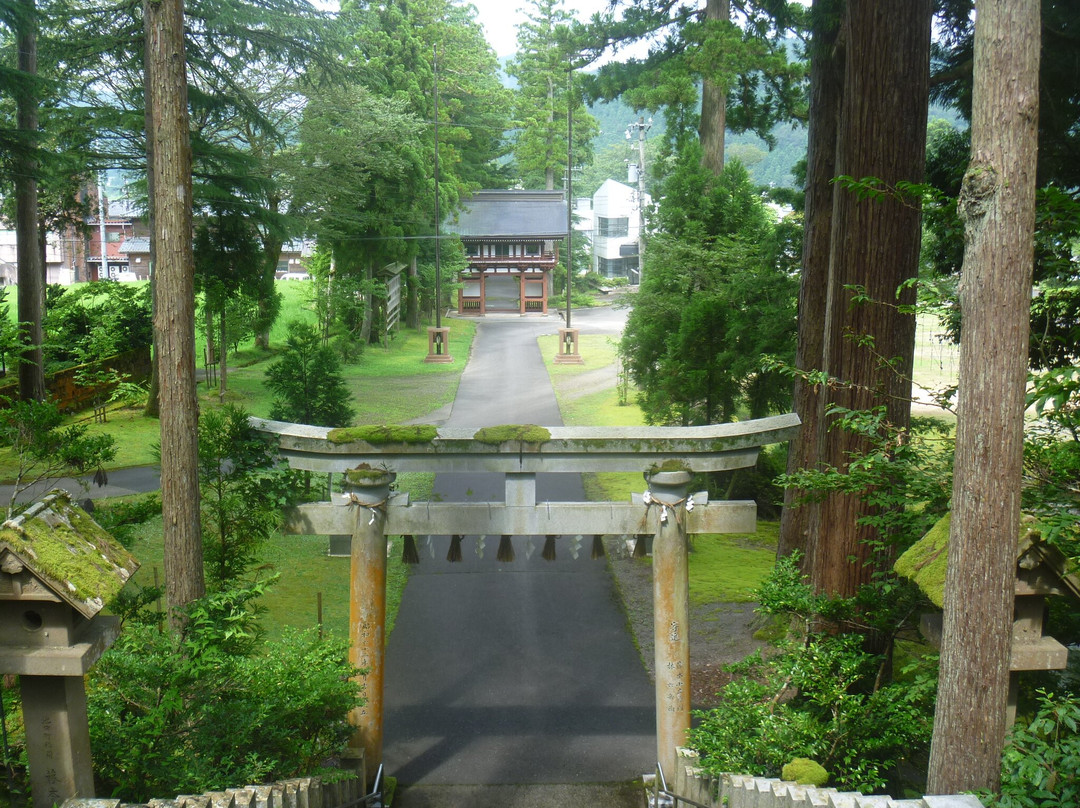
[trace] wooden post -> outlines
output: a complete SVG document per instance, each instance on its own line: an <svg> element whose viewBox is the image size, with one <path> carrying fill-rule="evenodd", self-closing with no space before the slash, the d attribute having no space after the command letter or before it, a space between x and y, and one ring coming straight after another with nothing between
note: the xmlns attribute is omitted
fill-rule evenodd
<svg viewBox="0 0 1080 808"><path fill-rule="evenodd" d="M666 510L666 518L658 521L653 546L653 582L657 760L669 777L675 770L676 748L684 744L690 723L688 558L685 505L691 474L686 471L665 471L645 475L652 503L650 509L661 508Z"/></svg>
<svg viewBox="0 0 1080 808"><path fill-rule="evenodd" d="M364 686L365 705L352 711L349 721L357 728L349 746L349 753L354 759L362 757L362 766L368 772L375 773L382 759L383 691L385 656L386 570L387 557L385 536L386 504L395 475L391 472L366 470L346 472L345 487L346 496L352 497L355 517L352 539L350 581L350 662L365 672L358 679Z"/></svg>

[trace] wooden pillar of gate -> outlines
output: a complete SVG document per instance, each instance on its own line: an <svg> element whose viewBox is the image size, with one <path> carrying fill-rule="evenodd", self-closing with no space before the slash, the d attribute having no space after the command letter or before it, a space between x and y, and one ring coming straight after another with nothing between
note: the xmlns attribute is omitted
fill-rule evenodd
<svg viewBox="0 0 1080 808"><path fill-rule="evenodd" d="M685 745L686 731L690 728L688 557L685 505L691 474L685 471L665 471L646 475L653 508L666 513L666 518L658 518L653 547L653 573L655 693L657 736L657 760L668 777L674 772L676 748Z"/></svg>
<svg viewBox="0 0 1080 808"><path fill-rule="evenodd" d="M355 513L351 544L350 597L350 663L365 672L357 678L364 687L365 704L351 711L349 719L355 730L349 743L348 756L354 760L362 759L363 772L367 778L374 778L382 759L383 715L383 691L385 655L386 576L387 558L385 531L386 505L395 475L389 472L374 470L356 470L345 473L345 495L351 497Z"/></svg>

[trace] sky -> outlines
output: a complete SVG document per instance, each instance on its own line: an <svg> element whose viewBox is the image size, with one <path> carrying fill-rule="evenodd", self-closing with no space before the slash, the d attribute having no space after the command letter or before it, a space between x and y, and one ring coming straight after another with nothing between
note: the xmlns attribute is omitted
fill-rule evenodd
<svg viewBox="0 0 1080 808"><path fill-rule="evenodd" d="M524 3L519 0L470 0L478 11L477 19L484 28L487 40L499 57L510 56L516 53L517 25L525 19ZM579 19L585 21L594 13L608 5L608 0L571 0L563 6Z"/></svg>

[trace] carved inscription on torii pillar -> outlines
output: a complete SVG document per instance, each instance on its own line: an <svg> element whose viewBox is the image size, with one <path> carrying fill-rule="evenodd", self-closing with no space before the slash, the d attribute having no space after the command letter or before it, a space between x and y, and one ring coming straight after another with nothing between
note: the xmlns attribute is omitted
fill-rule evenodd
<svg viewBox="0 0 1080 808"><path fill-rule="evenodd" d="M367 434L252 418L255 427L276 437L281 453L294 469L342 473L363 469L350 477L349 495L334 502L304 505L290 518L288 529L296 534L352 534L350 637L353 663L363 663L367 706L352 717L357 729L353 747L363 751L369 773L381 763L382 745L386 535L508 535L653 534L654 622L656 661L657 758L667 771L674 771L674 755L690 723L687 555L687 535L701 533L747 533L755 530L756 508L752 501L710 502L689 490L692 473L752 467L762 446L787 441L798 431L799 419L793 414L730 424L695 427L569 427L508 431L515 436L497 443L471 429L446 428L408 435L397 427ZM396 472L500 472L506 474L504 502L476 503L410 502L407 495L390 493ZM642 472L648 488L629 502L536 502L535 476L539 472Z"/></svg>

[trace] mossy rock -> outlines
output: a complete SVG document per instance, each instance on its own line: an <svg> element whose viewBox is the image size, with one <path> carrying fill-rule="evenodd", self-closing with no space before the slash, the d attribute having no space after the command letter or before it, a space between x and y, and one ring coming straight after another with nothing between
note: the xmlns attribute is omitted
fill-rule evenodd
<svg viewBox="0 0 1080 808"><path fill-rule="evenodd" d="M524 443L539 444L549 441L551 437L550 431L545 427L529 424L523 425L502 425L482 428L473 435L473 439L481 443L497 446L508 441L519 441Z"/></svg>
<svg viewBox="0 0 1080 808"><path fill-rule="evenodd" d="M795 758L783 767L781 777L782 781L794 782L800 785L807 785L821 788L827 784L829 777L827 772L818 762L805 758Z"/></svg>
<svg viewBox="0 0 1080 808"><path fill-rule="evenodd" d="M437 436L437 427L429 424L419 424L417 425L369 425L332 429L327 433L327 440L335 444L342 444L363 441L373 445L400 444L420 444L431 443Z"/></svg>
<svg viewBox="0 0 1080 808"><path fill-rule="evenodd" d="M951 513L947 513L920 539L898 558L894 564L894 570L897 574L914 582L925 595L939 608L943 608L943 596L947 565Z"/></svg>

